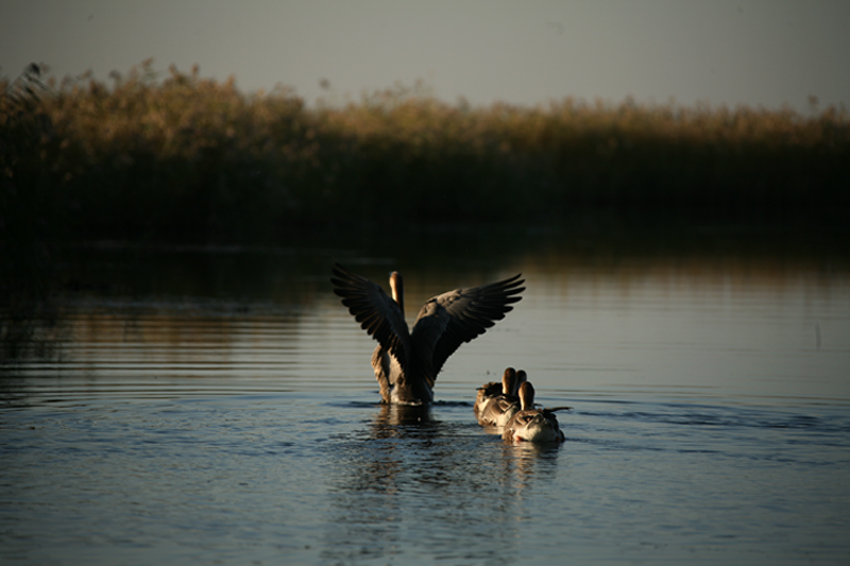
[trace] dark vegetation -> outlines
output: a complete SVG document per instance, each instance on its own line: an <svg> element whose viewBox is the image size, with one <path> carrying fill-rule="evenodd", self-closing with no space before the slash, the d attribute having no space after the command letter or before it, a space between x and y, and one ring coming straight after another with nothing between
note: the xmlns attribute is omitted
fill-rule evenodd
<svg viewBox="0 0 850 566"><path fill-rule="evenodd" d="M629 100L615 107L566 99L532 109L501 104L483 108L447 104L399 87L342 106L310 108L283 87L267 94L242 94L231 80L223 83L172 70L161 78L147 61L124 77L113 72L111 86L87 77L43 84L38 66L32 65L19 79L2 85L6 94L0 102L0 230L16 239L103 239L173 241L259 241L281 243L300 233L372 225L389 220L400 225L494 223L559 225L588 210L673 218L709 214L756 220L767 214L827 216L850 205L850 121L845 110L831 107L806 117L791 111L637 105Z"/></svg>

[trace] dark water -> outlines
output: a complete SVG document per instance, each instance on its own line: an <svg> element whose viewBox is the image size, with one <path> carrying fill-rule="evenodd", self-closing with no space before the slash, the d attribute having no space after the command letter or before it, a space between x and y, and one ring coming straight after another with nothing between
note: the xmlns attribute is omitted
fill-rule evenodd
<svg viewBox="0 0 850 566"><path fill-rule="evenodd" d="M447 259L425 255L416 260L376 247L329 249L72 248L66 251L63 286L25 325L24 337L4 359L0 384L0 562L14 564L271 564L521 564L532 560L581 564L847 564L850 556L850 270L841 256L785 253L619 253L580 246L520 246L500 255L472 245L453 251L450 235L441 240ZM327 278L334 259L381 282L392 267L403 270L408 288L408 317L432 293L523 272L528 282L524 299L506 319L450 358L434 389L439 402L428 410L381 407L369 361L373 344L331 294ZM506 365L526 368L543 404L573 406L559 417L568 440L560 447L509 446L477 425L471 408L475 387L498 376Z"/></svg>

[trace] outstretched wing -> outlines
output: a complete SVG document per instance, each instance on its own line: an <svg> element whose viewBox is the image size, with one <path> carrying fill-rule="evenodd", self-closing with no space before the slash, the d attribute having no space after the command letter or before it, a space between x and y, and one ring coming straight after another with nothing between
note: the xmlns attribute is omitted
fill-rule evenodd
<svg viewBox="0 0 850 566"><path fill-rule="evenodd" d="M503 319L506 313L513 309L512 304L521 300L519 293L525 290L520 273L513 277L497 282L465 290L460 289L444 293L430 299L420 312L412 331L411 340L417 356L430 364L430 376L436 377L445 362L457 349L461 344L472 340L494 325L496 321Z"/></svg>
<svg viewBox="0 0 850 566"><path fill-rule="evenodd" d="M403 369L407 368L408 354L410 350L410 334L400 306L377 284L344 268L340 264L335 264L333 270L334 277L330 279L336 294L342 298L342 302L365 330L399 361Z"/></svg>

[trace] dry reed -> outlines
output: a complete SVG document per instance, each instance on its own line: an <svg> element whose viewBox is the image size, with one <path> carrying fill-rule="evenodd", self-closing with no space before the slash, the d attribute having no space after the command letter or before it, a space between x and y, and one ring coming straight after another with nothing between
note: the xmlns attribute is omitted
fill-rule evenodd
<svg viewBox="0 0 850 566"><path fill-rule="evenodd" d="M161 78L148 60L124 76L113 72L109 86L88 76L43 85L36 74L2 85L7 95L0 100L0 171L2 219L6 227L35 219L65 235L85 237L193 239L272 237L291 228L367 223L390 218L399 223L513 221L557 223L578 207L678 211L708 209L746 214L771 209L815 211L847 206L850 181L850 121L844 108L830 107L805 117L790 110L660 105L588 103L570 98L531 108L500 104L483 107L444 103L413 88L396 87L343 105L309 107L289 89L246 95L231 80L220 82L172 68Z"/></svg>

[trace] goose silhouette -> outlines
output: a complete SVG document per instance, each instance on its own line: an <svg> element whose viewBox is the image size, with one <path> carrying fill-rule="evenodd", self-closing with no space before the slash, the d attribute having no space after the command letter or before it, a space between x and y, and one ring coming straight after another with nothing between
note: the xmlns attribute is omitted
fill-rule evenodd
<svg viewBox="0 0 850 566"><path fill-rule="evenodd" d="M404 296L402 276L397 272L392 272L389 279L392 297L377 284L335 263L331 280L336 294L342 298L342 303L368 333L379 343L372 356L372 364L384 403L425 404L433 401L433 389L436 378L448 358L465 342L469 342L482 334L505 316L521 298L519 294L524 290L521 274L503 280L473 288L449 291L430 298L421 309L412 329L408 328L404 315Z"/></svg>

